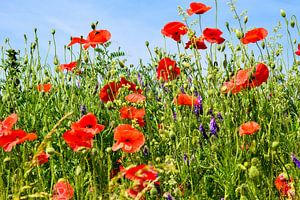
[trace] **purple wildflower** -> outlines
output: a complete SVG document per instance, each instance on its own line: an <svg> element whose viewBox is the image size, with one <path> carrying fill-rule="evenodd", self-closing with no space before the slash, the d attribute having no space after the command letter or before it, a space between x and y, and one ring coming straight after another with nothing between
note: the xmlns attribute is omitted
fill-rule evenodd
<svg viewBox="0 0 300 200"><path fill-rule="evenodd" d="M164 197L168 200L175 200L175 198L171 195L172 194L168 192L164 194Z"/></svg>
<svg viewBox="0 0 300 200"><path fill-rule="evenodd" d="M213 135L217 136L217 132L219 129L219 128L214 117L212 117L210 121L210 133Z"/></svg>
<svg viewBox="0 0 300 200"><path fill-rule="evenodd" d="M213 117L214 116L213 113L213 109L211 107L208 112L208 114L209 114Z"/></svg>
<svg viewBox="0 0 300 200"><path fill-rule="evenodd" d="M87 109L85 105L81 105L80 108L81 116L85 115L87 113Z"/></svg>
<svg viewBox="0 0 300 200"><path fill-rule="evenodd" d="M143 151L144 156L148 157L147 156L149 155L149 148L146 146L144 146Z"/></svg>
<svg viewBox="0 0 300 200"><path fill-rule="evenodd" d="M177 117L176 111L174 109L173 113L173 117L174 121L176 121Z"/></svg>
<svg viewBox="0 0 300 200"><path fill-rule="evenodd" d="M183 158L185 163L186 161L187 163L188 157L186 153L185 152Z"/></svg>
<svg viewBox="0 0 300 200"><path fill-rule="evenodd" d="M143 83L141 75L142 74L138 73L138 81L141 86L144 87L144 81Z"/></svg>
<svg viewBox="0 0 300 200"><path fill-rule="evenodd" d="M297 167L298 168L300 169L300 162L293 153L291 156L292 160L295 164Z"/></svg>
<svg viewBox="0 0 300 200"><path fill-rule="evenodd" d="M185 93L183 85L180 89L182 94L186 94Z"/></svg>
<svg viewBox="0 0 300 200"><path fill-rule="evenodd" d="M194 112L199 119L199 116L203 114L203 111L202 98L200 95L197 95L197 100L199 103L199 104L194 106Z"/></svg>
<svg viewBox="0 0 300 200"><path fill-rule="evenodd" d="M200 124L199 129L199 130L202 134L205 139L208 139L208 137L204 128L202 124Z"/></svg>
<svg viewBox="0 0 300 200"><path fill-rule="evenodd" d="M221 122L224 120L220 112L218 112L217 117Z"/></svg>

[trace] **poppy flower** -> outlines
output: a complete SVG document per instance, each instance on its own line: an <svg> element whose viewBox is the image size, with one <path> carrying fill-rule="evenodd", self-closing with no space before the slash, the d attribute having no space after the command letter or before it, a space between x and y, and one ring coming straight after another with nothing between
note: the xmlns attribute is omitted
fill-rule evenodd
<svg viewBox="0 0 300 200"><path fill-rule="evenodd" d="M132 120L133 119L137 119L137 121L141 127L145 125L143 118L145 114L145 110L144 108L140 109L134 108L136 107L129 106L125 106L120 109L120 115L121 119L128 119Z"/></svg>
<svg viewBox="0 0 300 200"><path fill-rule="evenodd" d="M65 141L73 151L77 151L81 148L85 148L90 149L92 146L94 135L93 133L89 132L87 132L83 129L73 129L67 131L63 134L63 138Z"/></svg>
<svg viewBox="0 0 300 200"><path fill-rule="evenodd" d="M52 86L49 82L48 84L40 84L37 86L37 90L40 92L49 92L51 90Z"/></svg>
<svg viewBox="0 0 300 200"><path fill-rule="evenodd" d="M220 36L224 33L222 31L216 28L205 28L203 31L203 35L204 39L211 43L223 44L222 43L226 40Z"/></svg>
<svg viewBox="0 0 300 200"><path fill-rule="evenodd" d="M199 101L198 101L197 97L188 95L186 94L181 93L175 98L174 99L174 104L179 105L186 105L191 107L194 106L199 105Z"/></svg>
<svg viewBox="0 0 300 200"><path fill-rule="evenodd" d="M161 32L164 36L169 37L178 42L181 40L181 36L186 34L188 30L185 24L184 24L180 22L170 22L165 25L161 31Z"/></svg>
<svg viewBox="0 0 300 200"><path fill-rule="evenodd" d="M135 184L134 186L127 190L126 191L128 196L135 199L140 192L142 192L145 187L146 186L144 186L141 184ZM146 198L142 197L138 200L146 200L144 199Z"/></svg>
<svg viewBox="0 0 300 200"><path fill-rule="evenodd" d="M18 119L17 114L14 113L10 115L5 119L6 120L0 121L0 137L10 134L10 131L11 133L13 127L16 123Z"/></svg>
<svg viewBox="0 0 300 200"><path fill-rule="evenodd" d="M111 34L109 31L105 30L92 30L88 35L87 39L85 39L78 37L73 37L72 36L71 41L68 45L68 46L72 46L72 45L77 43L82 44L84 45L84 49L86 49L90 47L91 45L94 49L95 48L97 44L103 44L107 42L111 38Z"/></svg>
<svg viewBox="0 0 300 200"><path fill-rule="evenodd" d="M143 103L145 101L146 97L144 95L136 93L134 93L127 95L125 98L128 102L133 103Z"/></svg>
<svg viewBox="0 0 300 200"><path fill-rule="evenodd" d="M53 187L53 200L69 200L73 198L74 194L74 190L67 180L60 179Z"/></svg>
<svg viewBox="0 0 300 200"><path fill-rule="evenodd" d="M207 49L207 47L204 42L204 37L200 36L202 37L197 38L196 36L192 36L192 37L186 44L185 49L187 49L191 47L198 49Z"/></svg>
<svg viewBox="0 0 300 200"><path fill-rule="evenodd" d="M122 87L129 86L128 90L129 88L129 90L135 92L140 93L144 92L140 89L137 89L137 88L136 84L133 83L129 81L123 77L121 77L120 82L120 87Z"/></svg>
<svg viewBox="0 0 300 200"><path fill-rule="evenodd" d="M192 2L191 4L190 2L190 7L191 8L187 9L187 14L190 16L194 14L202 14L206 12L212 8L211 6L206 6L206 5L202 3Z"/></svg>
<svg viewBox="0 0 300 200"><path fill-rule="evenodd" d="M294 53L298 56L300 56L300 44L298 44L298 50Z"/></svg>
<svg viewBox="0 0 300 200"><path fill-rule="evenodd" d="M256 28L254 29L253 29L247 32L243 38L241 38L241 42L244 44L254 43L259 41L262 40L267 37L268 33L268 31L266 29L262 28Z"/></svg>
<svg viewBox="0 0 300 200"><path fill-rule="evenodd" d="M81 130L85 132L94 134L94 135L104 130L105 126L101 125L102 124L97 124L97 119L95 115L91 113L87 113L89 114L84 115L80 120L72 124L71 127L74 130Z"/></svg>
<svg viewBox="0 0 300 200"><path fill-rule="evenodd" d="M69 71L73 71L74 69L74 67L75 69L77 65L77 61L73 61L75 62L71 62L67 64L62 64L59 66L59 70L62 71L66 70Z"/></svg>
<svg viewBox="0 0 300 200"><path fill-rule="evenodd" d="M157 70L157 78L160 79L162 77L164 81L174 80L176 78L180 75L180 68L176 66L176 61L172 60L169 58L164 58L159 62Z"/></svg>
<svg viewBox="0 0 300 200"><path fill-rule="evenodd" d="M139 131L128 124L120 124L114 131L114 140L116 140L116 143L112 146L112 150L115 151L122 148L123 151L128 153L132 153L136 152L144 145L145 139L144 134Z"/></svg>
<svg viewBox="0 0 300 200"><path fill-rule="evenodd" d="M5 152L10 152L15 145L23 143L28 140L31 141L35 140L37 137L37 135L33 133L31 133L27 134L25 131L21 130L11 130L8 135L4 135L0 137L0 147L2 147L3 148Z"/></svg>
<svg viewBox="0 0 300 200"><path fill-rule="evenodd" d="M104 85L102 89L100 91L99 96L102 101L106 103L109 101L115 101L113 100L117 97L120 87L121 87L119 83L113 82L109 82L108 84Z"/></svg>
<svg viewBox="0 0 300 200"><path fill-rule="evenodd" d="M40 165L47 163L49 160L50 155L44 152L41 152L37 157L37 164Z"/></svg>
<svg viewBox="0 0 300 200"><path fill-rule="evenodd" d="M245 123L240 126L239 128L239 132L240 136L247 135L251 135L258 131L260 129L260 125L257 123L253 121L251 121L246 123Z"/></svg>
<svg viewBox="0 0 300 200"><path fill-rule="evenodd" d="M141 183L145 182L146 181L150 181L148 182L154 181L157 179L158 175L158 173L153 166L150 166L143 164L136 166L130 168L125 171L125 177L130 180L134 181L138 181Z"/></svg>
<svg viewBox="0 0 300 200"><path fill-rule="evenodd" d="M269 76L269 72L268 68L265 64L261 63L257 64L255 68L256 68L255 72L256 73L252 74L252 79L250 85L250 86L254 86L258 87L259 86L263 83L266 82Z"/></svg>
<svg viewBox="0 0 300 200"><path fill-rule="evenodd" d="M289 181L284 174L285 173L281 173L275 180L274 185L275 183L275 186L282 196L286 196L293 197L295 194L294 188L293 185L293 180L291 177ZM290 198L292 199L294 198Z"/></svg>

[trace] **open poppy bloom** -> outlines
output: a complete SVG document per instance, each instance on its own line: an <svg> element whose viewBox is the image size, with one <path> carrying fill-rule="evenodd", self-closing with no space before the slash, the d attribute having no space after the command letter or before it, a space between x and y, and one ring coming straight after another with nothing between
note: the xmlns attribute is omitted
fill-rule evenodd
<svg viewBox="0 0 300 200"><path fill-rule="evenodd" d="M198 39L196 36L192 36L192 37L186 44L185 49L187 49L191 47L198 49L207 49L207 47L204 42L204 37L202 36L201 35Z"/></svg>
<svg viewBox="0 0 300 200"><path fill-rule="evenodd" d="M112 150L115 151L119 150L117 149L122 149L124 152L131 153L137 152L144 144L145 140L143 133L142 133L128 124L120 124L114 131L114 140L116 140L116 143L112 146Z"/></svg>
<svg viewBox="0 0 300 200"><path fill-rule="evenodd" d="M122 107L120 111L120 115L121 119L131 119L129 120L137 119L137 123L138 122L140 126L144 126L145 123L144 122L143 118L145 114L145 110L144 108L140 109L134 108L136 107L128 106L124 106L126 107Z"/></svg>
<svg viewBox="0 0 300 200"><path fill-rule="evenodd" d="M39 154L37 157L37 164L40 165L47 163L49 160L50 155L46 153L44 151L40 153Z"/></svg>
<svg viewBox="0 0 300 200"><path fill-rule="evenodd" d="M294 53L298 56L300 56L300 44L298 44L297 48L298 46L298 50Z"/></svg>
<svg viewBox="0 0 300 200"><path fill-rule="evenodd" d="M51 90L52 86L49 82L48 84L40 84L37 86L37 90L40 92L49 92Z"/></svg>
<svg viewBox="0 0 300 200"><path fill-rule="evenodd" d="M23 143L28 140L28 141L32 141L36 139L37 139L37 135L33 133L29 133L29 134L22 130L11 130L8 135L4 135L0 137L0 147L2 147L3 148L5 152L10 152L15 145Z"/></svg>
<svg viewBox="0 0 300 200"><path fill-rule="evenodd" d="M77 64L77 61L73 61L75 62L71 62L67 64L62 64L59 66L59 70L62 71L67 70L68 71L72 71L76 68Z"/></svg>
<svg viewBox="0 0 300 200"><path fill-rule="evenodd" d="M0 137L7 135L9 135L12 130L13 127L16 123L18 119L17 114L14 113L10 115L5 119L6 120L0 121Z"/></svg>
<svg viewBox="0 0 300 200"><path fill-rule="evenodd" d="M143 92L142 89L137 89L137 88L136 84L133 83L127 80L126 78L122 77L121 76L120 83L120 87L124 87L128 86L128 89L131 91L136 92L141 94Z"/></svg>
<svg viewBox="0 0 300 200"><path fill-rule="evenodd" d="M224 83L220 91L226 93L230 92L234 94L239 92L244 89L248 88L257 87L266 82L269 76L269 72L268 68L265 64L261 63L260 63L255 66L255 72L251 74L253 68L241 70L239 70L235 76L229 81Z"/></svg>
<svg viewBox="0 0 300 200"><path fill-rule="evenodd" d="M103 86L103 87L100 91L99 96L102 101L106 103L109 101L115 101L113 100L117 97L120 87L122 86L118 83L114 82L110 82Z"/></svg>
<svg viewBox="0 0 300 200"><path fill-rule="evenodd" d="M97 119L95 115L91 113L87 113L89 114L84 115L80 120L72 124L71 129L76 130L81 130L85 132L94 134L94 135L104 130L105 126L100 124L97 124Z"/></svg>
<svg viewBox="0 0 300 200"><path fill-rule="evenodd" d="M190 7L191 8L187 9L187 14L190 16L194 14L202 14L206 12L212 8L211 6L206 6L206 5L202 3L192 2L191 4L190 2Z"/></svg>
<svg viewBox="0 0 300 200"><path fill-rule="evenodd" d="M145 101L146 97L144 95L136 93L133 93L128 95L124 98L129 102L134 103L143 103Z"/></svg>
<svg viewBox="0 0 300 200"><path fill-rule="evenodd" d="M203 35L204 39L211 43L223 44L222 43L226 40L220 36L224 33L222 31L216 28L205 28L203 31Z"/></svg>
<svg viewBox="0 0 300 200"><path fill-rule="evenodd" d="M288 199L294 199L295 195L295 190L293 184L293 180L291 177L289 181L287 177L286 177L284 173L281 173L276 179L274 183L275 185L275 186L280 193L281 196L285 196L290 198Z"/></svg>
<svg viewBox="0 0 300 200"><path fill-rule="evenodd" d="M161 32L164 36L169 37L178 42L181 40L181 35L185 35L186 34L188 30L185 24L184 24L180 22L170 22L165 25L161 31Z"/></svg>
<svg viewBox="0 0 300 200"><path fill-rule="evenodd" d="M67 180L61 179L53 186L53 200L69 200L73 198L74 194L74 190Z"/></svg>
<svg viewBox="0 0 300 200"><path fill-rule="evenodd" d="M140 164L142 165L135 166L130 168L125 171L125 177L130 180L134 181L138 181L141 183L145 182L146 181L154 181L157 179L158 175L158 173L153 166L146 165L144 164Z"/></svg>
<svg viewBox="0 0 300 200"><path fill-rule="evenodd" d="M80 37L73 37L72 36L71 41L68 45L68 46L72 46L72 45L77 43L82 44L84 45L84 49L86 49L90 47L91 45L94 49L95 48L97 44L103 44L107 42L111 38L111 34L109 31L105 30L92 30L88 35L87 39L84 39Z"/></svg>
<svg viewBox="0 0 300 200"><path fill-rule="evenodd" d="M253 121L251 121L246 123L245 123L240 126L239 128L239 132L240 136L247 135L251 135L258 131L260 129L260 125L257 123Z"/></svg>
<svg viewBox="0 0 300 200"><path fill-rule="evenodd" d="M77 151L81 148L85 148L90 149L92 146L94 135L94 134L81 129L73 129L65 132L62 137L69 146L73 151Z"/></svg>
<svg viewBox="0 0 300 200"><path fill-rule="evenodd" d="M174 80L176 78L180 75L180 68L176 66L176 61L172 60L169 58L164 58L159 62L157 70L157 78L160 79L162 77L164 81Z"/></svg>
<svg viewBox="0 0 300 200"><path fill-rule="evenodd" d="M265 29L263 28L257 28L253 29L247 32L243 38L241 38L241 42L244 44L253 43L255 43L261 40L262 40L267 37L268 33L269 32Z"/></svg>
<svg viewBox="0 0 300 200"><path fill-rule="evenodd" d="M186 105L191 107L194 106L199 105L199 101L198 101L197 97L188 95L186 94L181 93L175 97L173 102L175 103L173 104L180 105Z"/></svg>

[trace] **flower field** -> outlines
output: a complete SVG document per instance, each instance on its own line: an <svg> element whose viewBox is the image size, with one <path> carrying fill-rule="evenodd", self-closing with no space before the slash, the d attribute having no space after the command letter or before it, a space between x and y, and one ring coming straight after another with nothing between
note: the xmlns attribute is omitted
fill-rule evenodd
<svg viewBox="0 0 300 200"><path fill-rule="evenodd" d="M198 2L191 2L188 8L178 8L182 21L167 21L161 28L161 37L177 46L177 53L171 53L166 43L154 48L146 41L144 50L149 52L150 60L141 60L139 66L127 65L125 52L111 47L113 35L109 30L102 29L98 22L92 23L91 28L80 36L71 36L65 40L64 55L57 55L56 30L52 31L51 45L54 50L54 58L48 63L43 63L40 50L40 43L36 31L34 40L30 42L24 34L25 50L12 49L7 41L1 48L0 75L0 175L0 199L51 199L55 200L84 199L216 199L230 200L235 199L284 199L295 200L300 199L300 72L300 31L296 16L287 14L284 10L280 10L281 23L271 31L257 24L249 24L247 14L240 13L233 0L229 2L236 27L227 22L224 29L217 26L218 15L217 0L208 5ZM215 25L202 23L202 18L206 15L216 19ZM280 43L282 37L288 38L284 44ZM279 30L284 32L283 37Z"/></svg>

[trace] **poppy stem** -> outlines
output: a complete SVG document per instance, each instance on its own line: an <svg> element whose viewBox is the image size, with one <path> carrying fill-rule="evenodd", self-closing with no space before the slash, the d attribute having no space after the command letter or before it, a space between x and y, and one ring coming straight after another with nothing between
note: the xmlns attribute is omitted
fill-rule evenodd
<svg viewBox="0 0 300 200"><path fill-rule="evenodd" d="M215 0L215 10L216 8L215 17L215 26L217 29L218 25L218 5L217 0Z"/></svg>
<svg viewBox="0 0 300 200"><path fill-rule="evenodd" d="M198 17L199 15L199 23L200 31L202 34L202 28L201 19L201 15L199 13Z"/></svg>
<svg viewBox="0 0 300 200"><path fill-rule="evenodd" d="M260 52L262 59L263 60L264 59L262 51L257 41L256 44Z"/></svg>

